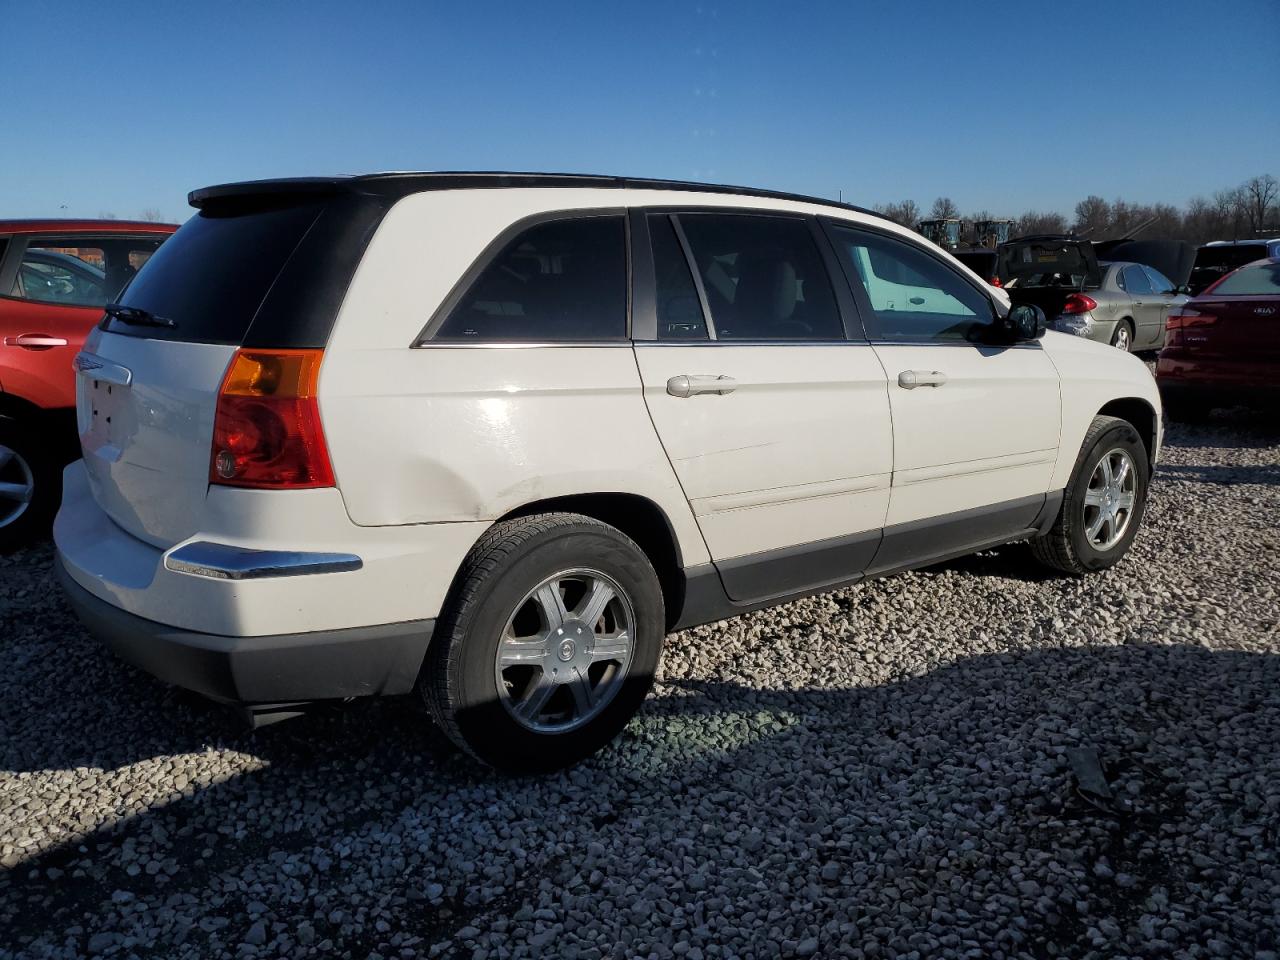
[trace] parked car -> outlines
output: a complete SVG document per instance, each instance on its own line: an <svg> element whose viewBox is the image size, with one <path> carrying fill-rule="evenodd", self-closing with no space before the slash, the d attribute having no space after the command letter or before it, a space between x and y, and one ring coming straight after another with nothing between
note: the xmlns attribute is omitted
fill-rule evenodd
<svg viewBox="0 0 1280 960"><path fill-rule="evenodd" d="M41 220L0 220L0 552L14 549L47 532L60 498L61 468L80 455L74 421L75 379L72 361L93 325L103 317L103 306L114 299L137 270L177 226L150 222Z"/></svg>
<svg viewBox="0 0 1280 960"><path fill-rule="evenodd" d="M510 771L555 769L593 752L619 732L647 693L665 633L1002 543L1031 538L1035 556L1057 570L1079 575L1115 565L1136 537L1161 436L1159 394L1137 358L1045 329L1035 307L1009 308L999 292L910 231L862 209L767 191L593 176L401 174L221 185L192 193L198 213L152 257L77 359L83 460L68 467L55 533L62 584L78 615L122 657L168 681L244 707L261 723L318 699L419 692L445 733L482 760Z"/></svg>
<svg viewBox="0 0 1280 960"><path fill-rule="evenodd" d="M1125 351L1152 351L1163 346L1168 312L1186 301L1183 288L1152 266L1133 262L1098 262L1094 245L1086 240L1052 236L1018 238L1000 247L997 275L1013 303L1031 303L1043 309L1053 329L1109 344Z"/></svg>
<svg viewBox="0 0 1280 960"><path fill-rule="evenodd" d="M1229 241L1216 241L1205 244L1198 248L1189 282L1189 292L1193 295L1198 295L1225 275L1243 265L1265 258L1280 258L1280 237L1265 239L1253 239Z"/></svg>
<svg viewBox="0 0 1280 960"><path fill-rule="evenodd" d="M1157 362L1156 377L1169 417L1176 420L1196 420L1207 416L1213 407L1241 404L1259 407L1280 408L1280 255L1235 269L1170 315L1168 341Z"/></svg>

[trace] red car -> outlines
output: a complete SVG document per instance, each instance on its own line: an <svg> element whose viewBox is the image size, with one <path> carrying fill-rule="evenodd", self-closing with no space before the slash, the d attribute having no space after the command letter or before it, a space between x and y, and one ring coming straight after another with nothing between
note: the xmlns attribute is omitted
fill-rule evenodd
<svg viewBox="0 0 1280 960"><path fill-rule="evenodd" d="M1156 376L1166 412L1173 421L1202 419L1214 406L1244 405L1274 407L1280 404L1280 257L1254 261L1227 274L1168 316L1166 345L1159 355Z"/></svg>
<svg viewBox="0 0 1280 960"><path fill-rule="evenodd" d="M75 376L72 362L89 332L103 316L105 304L114 302L125 285L177 225L113 220L0 220L0 552L10 550L45 532L60 500L62 467L79 456L75 416Z"/></svg>

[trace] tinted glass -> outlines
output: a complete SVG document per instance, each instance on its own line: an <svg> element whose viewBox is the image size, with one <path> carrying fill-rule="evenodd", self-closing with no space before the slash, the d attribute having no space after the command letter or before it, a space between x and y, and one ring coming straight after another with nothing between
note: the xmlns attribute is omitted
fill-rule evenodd
<svg viewBox="0 0 1280 960"><path fill-rule="evenodd" d="M974 339L993 319L990 301L951 269L920 248L879 234L836 227L833 231L839 256L844 260L850 276L859 278L870 302L874 316L863 320L869 339L896 342L964 341Z"/></svg>
<svg viewBox="0 0 1280 960"><path fill-rule="evenodd" d="M277 275L319 213L319 205L303 204L222 214L203 211L190 219L150 257L120 297L120 302L175 321L175 328L133 325L109 318L106 328L114 333L155 339L240 344Z"/></svg>
<svg viewBox="0 0 1280 960"><path fill-rule="evenodd" d="M706 340L708 336L705 320L689 266L670 217L666 215L652 215L648 219L655 269L657 324L657 335L659 340Z"/></svg>
<svg viewBox="0 0 1280 960"><path fill-rule="evenodd" d="M553 220L533 226L518 235L487 265L437 331L436 338L476 341L588 341L626 338L626 261L624 220L620 215Z"/></svg>
<svg viewBox="0 0 1280 960"><path fill-rule="evenodd" d="M1154 291L1161 294L1173 292L1175 286L1170 280L1157 270L1149 266L1143 265L1143 268L1148 277Z"/></svg>
<svg viewBox="0 0 1280 960"><path fill-rule="evenodd" d="M1154 292L1150 282L1141 266L1135 264L1123 268L1124 287L1131 295L1149 294Z"/></svg>
<svg viewBox="0 0 1280 960"><path fill-rule="evenodd" d="M806 220L746 215L690 214L679 217L703 282L717 339L724 340L837 340L845 336L828 275Z"/></svg>
<svg viewBox="0 0 1280 960"><path fill-rule="evenodd" d="M1273 261L1243 268L1222 280L1211 292L1208 296L1280 296L1280 262Z"/></svg>

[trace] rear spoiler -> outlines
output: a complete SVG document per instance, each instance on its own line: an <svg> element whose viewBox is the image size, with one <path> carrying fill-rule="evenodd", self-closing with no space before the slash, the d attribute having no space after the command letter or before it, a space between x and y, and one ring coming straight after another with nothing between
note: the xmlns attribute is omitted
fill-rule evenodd
<svg viewBox="0 0 1280 960"><path fill-rule="evenodd" d="M188 203L197 210L227 203L252 203L272 199L294 200L310 196L320 196L338 192L351 179L343 177L327 178L297 178L250 181L210 186L191 191L188 195Z"/></svg>

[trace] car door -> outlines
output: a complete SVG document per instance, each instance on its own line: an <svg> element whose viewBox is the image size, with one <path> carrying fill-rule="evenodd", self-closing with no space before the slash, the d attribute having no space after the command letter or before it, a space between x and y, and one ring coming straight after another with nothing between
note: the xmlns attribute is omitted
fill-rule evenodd
<svg viewBox="0 0 1280 960"><path fill-rule="evenodd" d="M1165 299L1156 292L1148 275L1141 264L1128 264L1122 270L1124 286L1130 297L1135 326L1132 349L1146 349L1162 341L1167 310Z"/></svg>
<svg viewBox="0 0 1280 960"><path fill-rule="evenodd" d="M1038 342L994 346L991 334L995 316L992 300L966 277L920 244L889 232L827 219L827 229L856 296L866 332L887 373L893 425L893 474L883 548L873 564L878 571L1000 540L1029 527L1044 506L1059 446L1060 396L1057 371Z"/></svg>
<svg viewBox="0 0 1280 960"><path fill-rule="evenodd" d="M633 236L649 235L652 258L636 260L635 351L648 409L729 596L735 600L761 599L841 581L861 573L877 549L888 503L892 461L892 438L884 370L871 347L858 335L852 297L832 283L833 259L816 223L806 217L772 213L687 210L633 213Z"/></svg>
<svg viewBox="0 0 1280 960"><path fill-rule="evenodd" d="M130 275L130 262L141 262L157 248L163 237L99 237L72 234L16 236L0 270L0 377L6 391L17 394L44 408L74 407L75 395L72 361L102 313L103 305L114 298Z"/></svg>
<svg viewBox="0 0 1280 960"><path fill-rule="evenodd" d="M1187 302L1188 298L1183 294L1179 293L1171 280L1153 267L1142 265L1151 283L1156 301L1160 305L1158 329L1153 340L1144 345L1152 349L1161 349L1165 343L1167 319L1171 310Z"/></svg>

